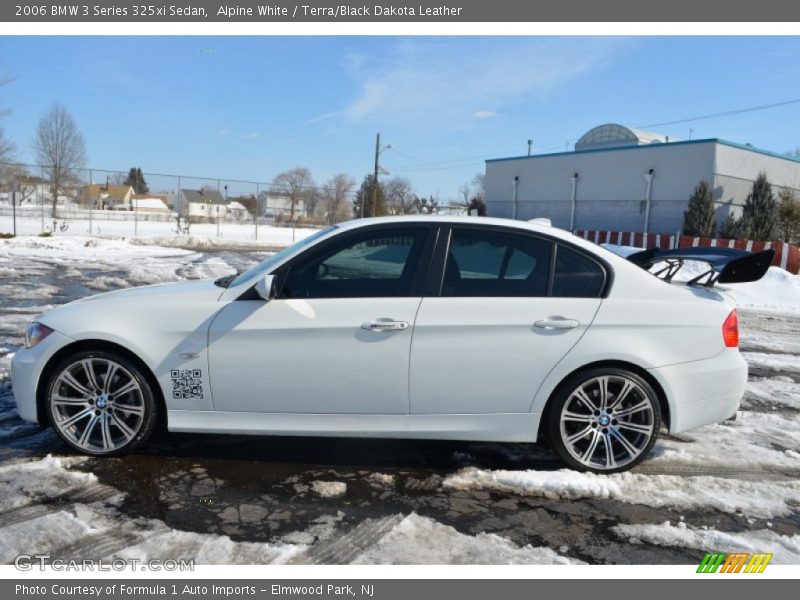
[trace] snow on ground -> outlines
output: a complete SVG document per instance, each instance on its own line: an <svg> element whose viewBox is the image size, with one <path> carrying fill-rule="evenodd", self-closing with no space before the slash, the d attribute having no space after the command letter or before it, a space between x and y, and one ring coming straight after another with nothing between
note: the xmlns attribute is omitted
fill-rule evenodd
<svg viewBox="0 0 800 600"><path fill-rule="evenodd" d="M568 470L550 471L523 470L517 471L468 468L447 477L442 484L446 488L460 490L487 490L553 499L575 500L584 499L607 499L626 503L686 510L712 507L725 513L743 513L748 516L765 518L790 514L800 501L800 481L751 481L704 476L683 477L668 475L646 475L627 472L610 475L599 475Z"/></svg>
<svg viewBox="0 0 800 600"><path fill-rule="evenodd" d="M771 266L761 280L755 282L736 284L725 284L715 288L733 300L738 308L783 313L800 313L800 275L794 275L778 267ZM692 261L687 261L677 275L674 281L686 281L708 270L707 265ZM621 256L627 256L643 249L627 246L620 246L609 244L602 244L603 247Z"/></svg>
<svg viewBox="0 0 800 600"><path fill-rule="evenodd" d="M740 354L747 361L751 368L754 367L769 371L795 373L800 374L800 357L794 354L766 353L745 351Z"/></svg>
<svg viewBox="0 0 800 600"><path fill-rule="evenodd" d="M20 553L47 553L54 549L72 546L75 553L74 545L95 543L97 536L105 536L110 543L122 543L120 548L101 558L122 557L144 560L148 558L193 559L199 564L259 564L284 562L305 550L305 545L284 543L273 544L265 543L233 542L228 536L177 531L154 519L127 519L116 510L125 494L112 492L104 499L89 503L65 503L63 509L44 510L41 515L11 523L0 528L0 563L7 563ZM37 499L48 499L80 490L98 482L93 474L69 470L67 466L85 459L65 460L49 456L42 460L22 462L0 467L0 509L7 517L11 508L36 507Z"/></svg>
<svg viewBox="0 0 800 600"><path fill-rule="evenodd" d="M50 456L41 460L24 461L0 467L0 510L8 520L0 526L0 562L7 563L20 553L45 553L60 559L59 549L69 548L70 553L81 556L81 552L100 553L102 559L122 558L143 561L153 558L194 561L199 564L271 564L313 561L313 544L335 541L344 514L322 516L312 522L306 531L287 535L277 542L237 542L224 535L196 533L172 529L161 520L141 518L130 519L117 510L125 495L110 488L105 498L91 502L71 502L66 496L88 486L100 487L94 475L70 470L67 465L83 462L83 458L64 460ZM398 521L393 527L354 552L352 560L358 564L571 564L578 563L546 547L520 546L498 535L482 533L473 536L464 534L451 527L412 512L406 516L392 517ZM344 483L316 481L311 487L344 492ZM42 504L38 501L61 495L65 500L58 504ZM40 510L15 520L13 510Z"/></svg>
<svg viewBox="0 0 800 600"><path fill-rule="evenodd" d="M60 459L49 455L38 461L14 463L0 466L0 512L13 508L31 503L41 498L50 498L71 490L81 488L91 483L95 483L97 479L94 474L68 470L67 466L79 463L86 459L78 457L70 459Z"/></svg>
<svg viewBox="0 0 800 600"><path fill-rule="evenodd" d="M89 219L66 219L67 229L63 232L57 229L55 237L91 236L105 238L136 238L144 240L148 238L160 238L159 245L163 245L165 239L178 239L185 236L176 236L176 226L174 221L147 221L141 220L135 225L133 219L124 220L115 215L114 220L94 218L91 224L91 234ZM262 242L282 246L286 246L316 230L308 228L297 228L293 231L291 227L278 227L267 225L259 225L256 239L256 229L252 222L239 223L220 223L218 236L216 223L192 224L188 236L205 244L213 240L224 241ZM40 216L17 216L17 233L21 236L38 236L42 231L42 221ZM12 232L13 224L10 216L0 216L0 232ZM46 218L44 222L45 228L52 229L52 219Z"/></svg>
<svg viewBox="0 0 800 600"><path fill-rule="evenodd" d="M647 462L655 465L664 463L703 467L716 466L757 470L761 469L775 471L785 470L800 475L800 424L796 415L787 416L751 411L738 411L736 420L707 426L681 434L681 441L661 437Z"/></svg>
<svg viewBox="0 0 800 600"><path fill-rule="evenodd" d="M345 482L322 481L315 481L311 483L311 485L313 491L320 496L327 498L340 496L346 493L347 486Z"/></svg>
<svg viewBox="0 0 800 600"><path fill-rule="evenodd" d="M682 548L693 548L704 551L725 552L751 552L774 553L771 564L800 564L800 535L786 536L767 529L756 530L740 533L730 533L707 528L697 528L688 526L681 521L674 525L669 521L659 524L621 524L612 528L616 535L633 543L643 542L663 546L674 546Z"/></svg>
<svg viewBox="0 0 800 600"><path fill-rule="evenodd" d="M795 382L791 377L779 375L771 378L754 378L748 381L745 396L745 405L752 399L769 406L773 411L782 408L789 408L800 411L800 383ZM793 428L798 426L792 423Z"/></svg>
<svg viewBox="0 0 800 600"><path fill-rule="evenodd" d="M583 564L579 561L567 558L547 547L519 546L504 538L494 534L480 533L474 536L462 534L454 528L413 513L404 518L387 534L355 560L351 564Z"/></svg>

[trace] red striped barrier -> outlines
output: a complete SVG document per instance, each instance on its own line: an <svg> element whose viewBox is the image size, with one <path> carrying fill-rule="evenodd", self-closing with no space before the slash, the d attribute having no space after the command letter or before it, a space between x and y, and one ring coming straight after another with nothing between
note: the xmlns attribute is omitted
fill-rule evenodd
<svg viewBox="0 0 800 600"><path fill-rule="evenodd" d="M752 252L757 252L772 248L776 251L773 265L782 268L793 274L800 274L800 249L796 246L779 241L769 242L746 240L733 240L702 237L682 236L649 233L610 231L584 230L576 230L575 235L598 244L606 243L616 245L650 248L657 247L663 249L694 246L735 248Z"/></svg>

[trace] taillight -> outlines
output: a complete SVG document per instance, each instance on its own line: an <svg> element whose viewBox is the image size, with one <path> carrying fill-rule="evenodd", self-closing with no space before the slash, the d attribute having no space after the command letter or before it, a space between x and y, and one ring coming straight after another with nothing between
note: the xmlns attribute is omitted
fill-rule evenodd
<svg viewBox="0 0 800 600"><path fill-rule="evenodd" d="M727 317L722 326L722 333L724 342L726 347L739 347L739 338L738 319L736 311L734 309Z"/></svg>

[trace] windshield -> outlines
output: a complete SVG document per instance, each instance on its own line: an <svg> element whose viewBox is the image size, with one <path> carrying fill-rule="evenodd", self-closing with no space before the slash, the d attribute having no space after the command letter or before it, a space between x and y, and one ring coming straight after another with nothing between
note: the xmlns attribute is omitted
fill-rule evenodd
<svg viewBox="0 0 800 600"><path fill-rule="evenodd" d="M281 262L287 257L314 243L318 239L337 229L337 225L331 225L316 232L283 249L239 275L229 284L232 287L242 284L248 280L266 273L273 267Z"/></svg>

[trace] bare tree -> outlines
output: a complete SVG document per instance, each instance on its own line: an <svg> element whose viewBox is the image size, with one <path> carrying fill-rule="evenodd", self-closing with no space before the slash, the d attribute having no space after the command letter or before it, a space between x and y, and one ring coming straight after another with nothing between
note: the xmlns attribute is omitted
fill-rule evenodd
<svg viewBox="0 0 800 600"><path fill-rule="evenodd" d="M464 183L458 188L458 192L462 200L464 205L468 205L473 194L473 187L471 183Z"/></svg>
<svg viewBox="0 0 800 600"><path fill-rule="evenodd" d="M306 167L297 167L279 174L272 180L272 189L273 193L285 195L289 196L291 203L290 219L294 223L296 214L296 208L299 203L303 202L305 206L313 202L312 196L313 196L314 181L310 172Z"/></svg>
<svg viewBox="0 0 800 600"><path fill-rule="evenodd" d="M472 180L472 184L474 192L474 197L478 198L479 200L484 201L485 199L485 173L477 173Z"/></svg>
<svg viewBox="0 0 800 600"><path fill-rule="evenodd" d="M71 113L64 107L58 103L54 103L43 115L39 121L33 143L33 149L38 161L43 167L51 185L52 203L53 231L56 227L56 213L58 197L66 185L75 181L75 169L82 167L86 160L86 153L84 140Z"/></svg>
<svg viewBox="0 0 800 600"><path fill-rule="evenodd" d="M412 190L411 183L408 179L401 177L393 177L383 183L383 187L387 205L394 214L410 214L419 212L419 202Z"/></svg>
<svg viewBox="0 0 800 600"><path fill-rule="evenodd" d="M7 136L4 129L0 126L0 163L10 163L15 160L16 146ZM12 174L13 176L15 165L0 164L0 177L5 183ZM9 75L0 76L0 88L6 85L15 78ZM0 118L7 116L11 111L0 109Z"/></svg>
<svg viewBox="0 0 800 600"><path fill-rule="evenodd" d="M330 178L324 185L320 195L320 201L326 213L326 220L328 224L333 224L351 218L351 206L350 197L356 184L356 180L342 172Z"/></svg>

